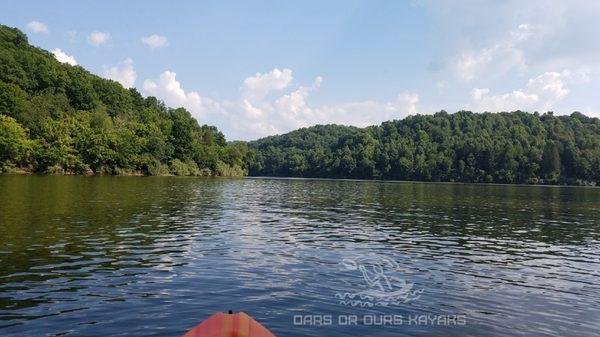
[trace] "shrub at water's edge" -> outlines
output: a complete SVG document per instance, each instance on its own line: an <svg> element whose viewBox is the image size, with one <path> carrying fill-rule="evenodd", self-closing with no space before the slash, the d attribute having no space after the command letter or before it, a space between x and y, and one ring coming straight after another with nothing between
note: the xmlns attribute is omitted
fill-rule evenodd
<svg viewBox="0 0 600 337"><path fill-rule="evenodd" d="M134 89L125 89L119 83L96 76L80 67L60 63L49 52L29 45L27 38L20 30L0 25L0 172L8 172L20 169L24 171L63 174L119 174L225 176L247 174L247 147L238 143L227 143L222 133L212 126L201 125L184 108L170 109L154 97L144 97Z"/></svg>

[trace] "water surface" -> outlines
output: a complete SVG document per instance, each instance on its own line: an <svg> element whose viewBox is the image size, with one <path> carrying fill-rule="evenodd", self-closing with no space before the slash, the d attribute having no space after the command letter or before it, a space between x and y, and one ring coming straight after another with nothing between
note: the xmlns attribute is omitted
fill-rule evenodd
<svg viewBox="0 0 600 337"><path fill-rule="evenodd" d="M178 336L213 312L231 310L247 312L280 336L483 336L594 336L600 333L600 189L544 187L402 183L282 179L223 179L114 177L0 176L0 336ZM364 292L383 285L381 277L369 285L359 271L348 269L348 261L394 261L398 268L370 274L409 284L421 296L406 302L369 307L341 302L336 294ZM408 324L408 317L448 317L455 315L466 318L466 325L448 324ZM389 317L404 317L402 324L380 326L366 325L365 318ZM353 315L360 319L357 326L342 326L337 319ZM318 317L331 316L332 325L318 325Z"/></svg>

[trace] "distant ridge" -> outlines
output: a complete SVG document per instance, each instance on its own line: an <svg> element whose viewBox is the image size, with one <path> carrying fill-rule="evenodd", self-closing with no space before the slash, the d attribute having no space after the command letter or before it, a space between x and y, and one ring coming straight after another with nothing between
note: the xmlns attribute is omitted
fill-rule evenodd
<svg viewBox="0 0 600 337"><path fill-rule="evenodd" d="M464 110L450 115L443 111L432 115L417 115L365 128L361 128L333 125L321 125L301 129L282 135L263 138L249 143L250 147L254 152L254 160L250 168L250 175L267 176L377 179L452 182L597 185L600 181L600 120L575 112L569 116L555 116L551 113L540 115L520 111L497 113L474 113Z"/></svg>

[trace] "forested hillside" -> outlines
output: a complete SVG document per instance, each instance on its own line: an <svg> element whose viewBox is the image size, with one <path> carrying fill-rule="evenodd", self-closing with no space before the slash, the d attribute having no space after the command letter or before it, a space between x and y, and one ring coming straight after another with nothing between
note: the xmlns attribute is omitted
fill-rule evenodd
<svg viewBox="0 0 600 337"><path fill-rule="evenodd" d="M250 142L226 142L222 133L212 126L201 125L183 108L171 109L154 97L144 97L134 89L125 89L119 83L93 75L81 67L60 63L48 52L28 44L27 37L19 30L0 25L0 172L20 170L49 173L237 176L246 174L268 176L380 179L438 181L600 185L600 120L576 112L569 116L540 115L523 112L479 114L463 111L452 114L441 112L434 115L418 115L365 128L330 125L320 125Z"/></svg>
<svg viewBox="0 0 600 337"><path fill-rule="evenodd" d="M124 89L119 83L93 75L80 67L60 63L48 52L28 44L27 37L19 30L0 25L0 172L21 169L37 172L60 173L130 174L225 175L242 175L246 173L248 147L244 142L227 143L222 133L212 126L201 125L183 108L173 109L167 107L154 97L144 97L134 89Z"/></svg>
<svg viewBox="0 0 600 337"><path fill-rule="evenodd" d="M317 177L437 181L591 185L600 184L600 119L590 118L576 112L569 116L554 116L550 113L541 115L523 112L478 114L464 111L451 114L443 112L432 115L418 115L362 129L335 125L319 126L297 130L284 135L264 138L250 143L255 159L250 168L250 175L302 177Z"/></svg>

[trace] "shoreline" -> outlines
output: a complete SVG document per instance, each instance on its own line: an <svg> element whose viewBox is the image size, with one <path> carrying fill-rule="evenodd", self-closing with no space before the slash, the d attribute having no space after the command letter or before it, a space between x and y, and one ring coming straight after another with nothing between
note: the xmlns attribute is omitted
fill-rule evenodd
<svg viewBox="0 0 600 337"><path fill-rule="evenodd" d="M397 180L375 179L366 179L344 178L322 178L300 177L286 177L264 176L244 176L244 178L253 179L262 179L285 180L307 180L340 181L356 182L367 183L371 182L386 183L408 183L431 184L454 185L461 185L506 186L533 187L571 187L598 188L598 185L570 185L566 184L562 185L552 184L527 184L517 183L513 184L505 183L491 183L469 182L438 181Z"/></svg>
<svg viewBox="0 0 600 337"><path fill-rule="evenodd" d="M517 183L513 184L505 183L458 182L454 181L433 181L401 180L371 179L344 178L301 177L271 176L254 176L250 175L236 176L228 176L212 175L208 176L164 174L156 175L148 175L137 172L118 174L100 174L92 173L88 174L68 173L52 173L34 172L24 169L17 169L11 172L0 172L0 176L9 175L28 176L73 176L96 177L183 177L206 178L235 178L250 179L273 180L295 180L318 181L335 181L365 183L424 184L451 185L469 185L492 186L538 187L559 188L569 187L574 188L599 188L600 186L596 185L573 185L565 184L561 185L555 184L531 184Z"/></svg>
<svg viewBox="0 0 600 337"><path fill-rule="evenodd" d="M242 176L212 175L178 175L170 173L166 174L160 174L156 175L144 174L138 171L133 172L114 174L92 173L81 173L65 172L61 173L41 172L36 172L23 168L19 168L6 172L0 172L0 176L6 175L29 176L74 176L97 177L102 177L100 176L109 177L188 177L211 178L217 177L236 178L241 178L247 176Z"/></svg>

